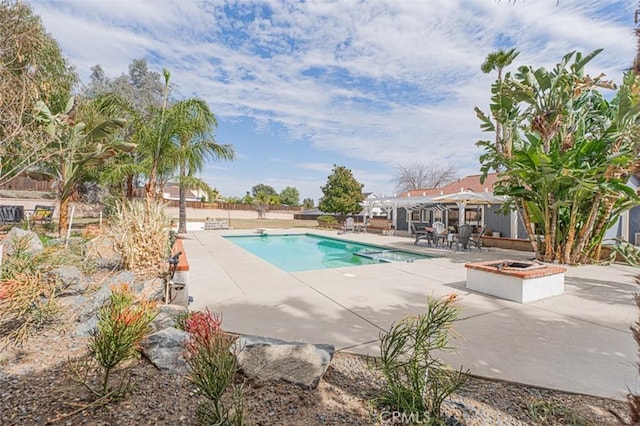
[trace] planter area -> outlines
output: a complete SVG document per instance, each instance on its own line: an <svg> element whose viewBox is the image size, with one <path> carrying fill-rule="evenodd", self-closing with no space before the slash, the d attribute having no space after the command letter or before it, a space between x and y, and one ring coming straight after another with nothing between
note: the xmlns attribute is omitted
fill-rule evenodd
<svg viewBox="0 0 640 426"><path fill-rule="evenodd" d="M527 303L554 296L564 294L564 275L566 268L558 266L547 265L536 262L508 260L489 261L465 264L467 271L467 279L466 288L472 290L492 295L497 297L522 303Z"/></svg>
<svg viewBox="0 0 640 426"><path fill-rule="evenodd" d="M496 237L485 235L482 239L482 243L484 247L492 247L512 250L523 251L527 251L532 252L533 250L531 243L528 239L516 239L501 237Z"/></svg>

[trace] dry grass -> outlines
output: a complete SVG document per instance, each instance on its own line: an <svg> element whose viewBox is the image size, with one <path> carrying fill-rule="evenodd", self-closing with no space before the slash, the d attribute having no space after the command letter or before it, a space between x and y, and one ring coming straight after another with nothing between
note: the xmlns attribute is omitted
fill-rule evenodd
<svg viewBox="0 0 640 426"><path fill-rule="evenodd" d="M162 206L151 200L127 202L117 205L107 232L113 239L115 251L122 256L122 264L125 269L145 271L162 265L168 253L169 236L168 232L170 221Z"/></svg>

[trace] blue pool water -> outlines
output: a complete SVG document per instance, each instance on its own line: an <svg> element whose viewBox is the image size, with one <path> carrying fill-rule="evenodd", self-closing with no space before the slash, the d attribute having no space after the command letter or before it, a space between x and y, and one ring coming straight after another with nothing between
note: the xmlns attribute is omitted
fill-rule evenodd
<svg viewBox="0 0 640 426"><path fill-rule="evenodd" d="M375 246L355 243L329 238L306 234L292 235L229 236L225 238L237 245L257 256L288 272L295 272L319 269L375 264L383 262L412 262L416 260L426 259L430 257L396 250L391 250Z"/></svg>

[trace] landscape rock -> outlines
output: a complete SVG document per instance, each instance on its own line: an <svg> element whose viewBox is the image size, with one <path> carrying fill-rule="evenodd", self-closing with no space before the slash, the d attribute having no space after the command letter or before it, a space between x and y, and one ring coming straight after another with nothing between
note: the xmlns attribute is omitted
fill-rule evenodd
<svg viewBox="0 0 640 426"><path fill-rule="evenodd" d="M95 314L87 320L83 322L76 327L76 335L80 337L87 337L91 336L92 332L96 329L99 321L97 314Z"/></svg>
<svg viewBox="0 0 640 426"><path fill-rule="evenodd" d="M78 267L70 265L66 265L55 268L49 273L58 280L58 285L57 292L61 295L72 295L82 293L86 290L89 284L88 280Z"/></svg>
<svg viewBox="0 0 640 426"><path fill-rule="evenodd" d="M127 284L132 287L135 277L133 273L129 271L123 271L107 280L96 293L92 296L90 300L81 311L78 317L78 321L82 322L86 321L94 315L110 297L112 293L111 286L115 284Z"/></svg>
<svg viewBox="0 0 640 426"><path fill-rule="evenodd" d="M268 381L283 380L309 388L315 388L325 373L333 357L336 348L332 345L316 344L310 344L298 342L288 342L283 340L258 336L242 336L236 340L234 345L240 370L248 377L260 381Z"/></svg>
<svg viewBox="0 0 640 426"><path fill-rule="evenodd" d="M70 308L72 312L79 312L83 306L87 303L89 299L83 295L76 294L74 295L64 295L57 298L58 303L63 307Z"/></svg>
<svg viewBox="0 0 640 426"><path fill-rule="evenodd" d="M188 337L188 333L173 327L169 327L145 337L141 342L142 352L158 369L174 373L183 374L187 372L185 360L183 356L183 351L185 343Z"/></svg>
<svg viewBox="0 0 640 426"><path fill-rule="evenodd" d="M178 305L160 305L158 308L158 314L154 320L151 324L151 326L154 331L159 331L171 327L176 327L176 321L179 316L188 313L188 308Z"/></svg>
<svg viewBox="0 0 640 426"><path fill-rule="evenodd" d="M97 269L118 270L121 266L122 261L120 256L115 256L111 258L99 258L95 260L95 265Z"/></svg>
<svg viewBox="0 0 640 426"><path fill-rule="evenodd" d="M8 255L14 255L19 252L23 253L34 254L41 252L44 248L43 244L36 233L31 231L21 229L17 227L13 227L2 242L4 253Z"/></svg>
<svg viewBox="0 0 640 426"><path fill-rule="evenodd" d="M154 277L140 284L136 284L136 285L133 289L134 294L144 297L146 300L155 301L164 301L164 280L158 277Z"/></svg>

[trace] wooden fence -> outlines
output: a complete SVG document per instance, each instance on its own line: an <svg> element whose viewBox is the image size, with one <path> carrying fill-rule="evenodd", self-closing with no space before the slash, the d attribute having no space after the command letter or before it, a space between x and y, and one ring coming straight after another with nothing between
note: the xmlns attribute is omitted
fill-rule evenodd
<svg viewBox="0 0 640 426"><path fill-rule="evenodd" d="M206 209L233 210L237 210L256 211L256 205L250 204L229 203L215 202L211 203L198 201L186 201L187 208ZM287 205L269 205L267 210L274 211L301 211L302 207L295 207ZM179 207L179 200L165 200L166 205L169 207Z"/></svg>
<svg viewBox="0 0 640 426"><path fill-rule="evenodd" d="M0 185L0 190L30 191L54 192L56 190L53 188L54 184L52 181L41 181L35 180L26 176L19 176L14 178L8 182L4 184Z"/></svg>

